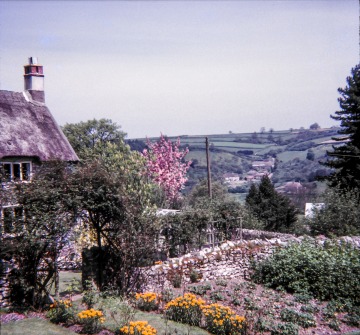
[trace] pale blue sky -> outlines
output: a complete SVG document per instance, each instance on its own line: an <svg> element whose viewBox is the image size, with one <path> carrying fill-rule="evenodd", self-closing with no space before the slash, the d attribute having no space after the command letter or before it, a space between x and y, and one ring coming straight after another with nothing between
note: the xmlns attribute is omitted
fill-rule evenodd
<svg viewBox="0 0 360 335"><path fill-rule="evenodd" d="M205 134L258 131L263 127L279 130L309 126L316 121L323 127L338 125L328 116L338 109L338 87L343 87L351 70L359 61L359 4L357 0L328 0L318 1L284 0L242 1L0 1L0 89L23 91L23 68L29 56L36 56L44 67L46 103L60 125L96 118L109 118L121 125L129 138L161 135Z"/></svg>

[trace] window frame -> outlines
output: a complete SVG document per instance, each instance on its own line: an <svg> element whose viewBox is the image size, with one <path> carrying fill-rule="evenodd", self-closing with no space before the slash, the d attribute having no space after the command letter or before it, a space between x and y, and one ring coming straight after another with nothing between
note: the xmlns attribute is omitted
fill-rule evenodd
<svg viewBox="0 0 360 335"><path fill-rule="evenodd" d="M27 182L31 181L33 168L32 163L30 160L22 161L18 160L20 161L2 161L0 162L0 166L5 170L4 168L5 164L10 165L10 175L5 182ZM19 176L15 178L14 169L14 165L19 165ZM28 163L28 169L24 169L23 166ZM26 173L27 178L24 178L25 174Z"/></svg>

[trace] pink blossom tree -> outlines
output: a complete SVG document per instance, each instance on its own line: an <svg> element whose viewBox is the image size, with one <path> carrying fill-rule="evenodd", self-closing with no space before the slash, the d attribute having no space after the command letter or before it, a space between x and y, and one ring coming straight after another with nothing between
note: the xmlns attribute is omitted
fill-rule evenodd
<svg viewBox="0 0 360 335"><path fill-rule="evenodd" d="M184 186L187 179L186 174L192 161L185 162L184 159L188 152L188 148L181 150L179 149L180 143L179 137L175 143L173 143L162 135L157 142L153 143L147 138L147 143L148 149L143 149L143 155L146 159L147 171L147 175L157 184L162 188L169 203L173 205L179 200L181 196L180 191Z"/></svg>

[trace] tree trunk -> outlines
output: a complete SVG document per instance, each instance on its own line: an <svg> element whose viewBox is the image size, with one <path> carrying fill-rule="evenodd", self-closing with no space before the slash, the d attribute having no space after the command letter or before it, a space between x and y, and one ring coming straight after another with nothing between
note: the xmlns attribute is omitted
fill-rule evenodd
<svg viewBox="0 0 360 335"><path fill-rule="evenodd" d="M97 230L97 241L99 249L98 260L98 284L100 292L102 290L103 282L103 253L101 239L101 230L99 227Z"/></svg>
<svg viewBox="0 0 360 335"><path fill-rule="evenodd" d="M59 252L55 251L54 262L54 266L55 284L55 295L56 299L59 299L59 275L58 258L58 253Z"/></svg>

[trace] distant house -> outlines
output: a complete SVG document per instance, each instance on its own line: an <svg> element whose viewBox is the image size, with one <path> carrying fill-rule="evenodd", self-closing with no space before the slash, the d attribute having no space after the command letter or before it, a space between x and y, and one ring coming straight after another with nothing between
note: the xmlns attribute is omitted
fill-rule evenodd
<svg viewBox="0 0 360 335"><path fill-rule="evenodd" d="M271 179L272 175L272 174L267 171L262 171L260 172L256 170L251 170L246 174L245 179L250 182L259 181L266 175L267 176Z"/></svg>
<svg viewBox="0 0 360 335"><path fill-rule="evenodd" d="M240 176L238 174L232 173L227 173L223 175L223 176L225 183L239 182L238 181L240 180Z"/></svg>
<svg viewBox="0 0 360 335"><path fill-rule="evenodd" d="M44 82L43 66L38 64L36 58L30 56L28 64L24 66L24 92L17 92L0 90L0 166L2 173L1 187L5 186L7 182L25 182L30 181L32 176L36 169L43 162L57 160L72 162L77 162L79 159L67 139L51 114L45 103ZM11 215L17 204L0 204L0 213L2 219L6 219L7 216Z"/></svg>
<svg viewBox="0 0 360 335"><path fill-rule="evenodd" d="M276 188L276 191L280 193L287 194L297 194L304 190L304 186L300 184L302 183L296 182L286 182L285 184L281 186Z"/></svg>
<svg viewBox="0 0 360 335"><path fill-rule="evenodd" d="M324 208L325 206L325 204L323 203L306 203L305 206L305 216L306 218L310 218L314 217L314 213L316 210L320 210Z"/></svg>

